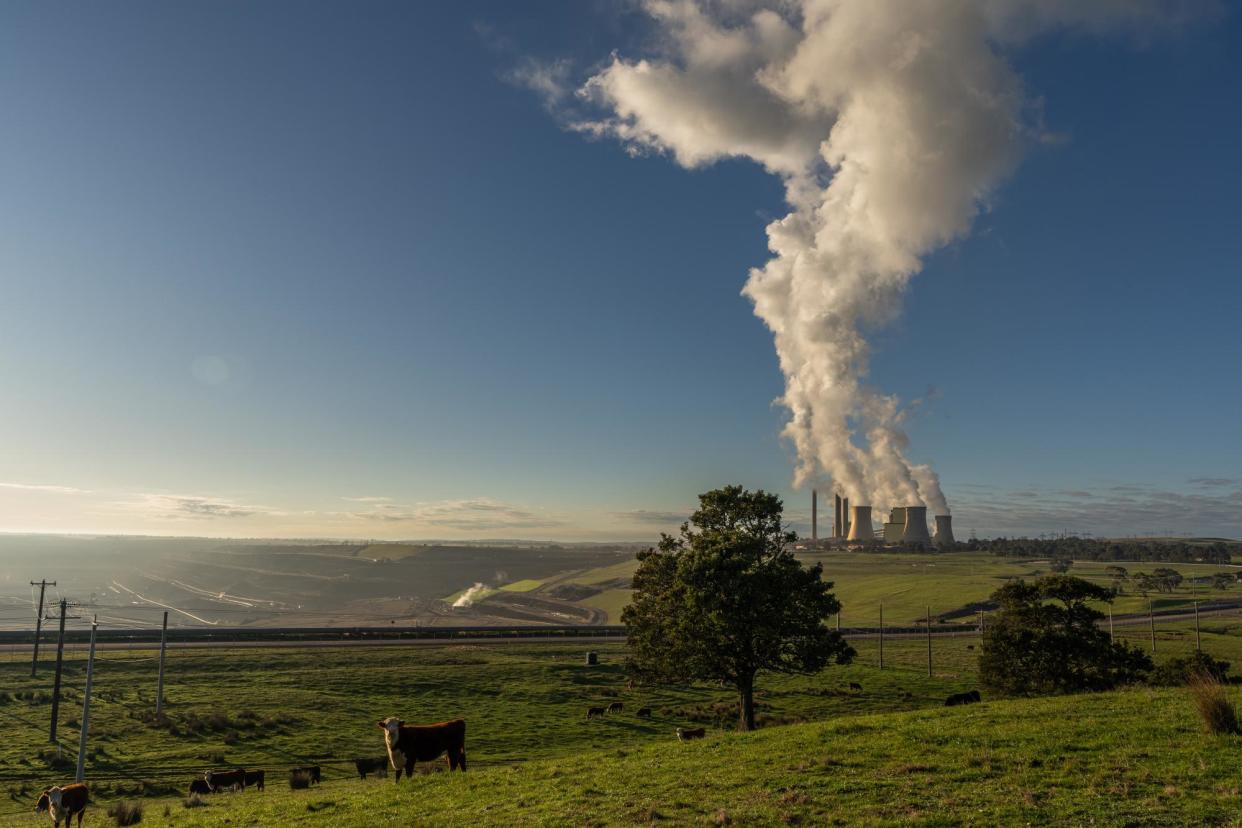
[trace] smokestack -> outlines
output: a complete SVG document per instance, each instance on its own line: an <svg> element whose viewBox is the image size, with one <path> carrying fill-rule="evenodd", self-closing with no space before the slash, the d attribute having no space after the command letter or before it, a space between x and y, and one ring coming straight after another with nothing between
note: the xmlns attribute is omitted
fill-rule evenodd
<svg viewBox="0 0 1242 828"><path fill-rule="evenodd" d="M928 532L925 506L907 506L905 510L905 524L901 539L902 544L915 544L930 545L931 540Z"/></svg>
<svg viewBox="0 0 1242 828"><path fill-rule="evenodd" d="M854 506L850 514L850 526L848 540L855 541L868 541L874 539L871 512L871 506Z"/></svg>
<svg viewBox="0 0 1242 828"><path fill-rule="evenodd" d="M844 536L843 534L842 497L838 494L834 494L835 502L835 509L833 529L833 538L840 538Z"/></svg>
<svg viewBox="0 0 1242 828"><path fill-rule="evenodd" d="M952 520L950 515L938 515L934 518L936 526L935 543L937 547L952 546L955 542L952 529Z"/></svg>
<svg viewBox="0 0 1242 828"><path fill-rule="evenodd" d="M813 488L812 490L811 513L811 535L812 541L818 540L817 523L818 518L817 513L817 490Z"/></svg>
<svg viewBox="0 0 1242 828"><path fill-rule="evenodd" d="M842 515L843 523L841 537L843 538L847 538L850 530L850 521L851 523L849 500L848 498L842 498Z"/></svg>

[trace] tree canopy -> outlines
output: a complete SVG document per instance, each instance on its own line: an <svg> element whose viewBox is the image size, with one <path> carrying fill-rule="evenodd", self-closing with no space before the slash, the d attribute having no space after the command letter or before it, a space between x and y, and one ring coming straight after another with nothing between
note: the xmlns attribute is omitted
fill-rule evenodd
<svg viewBox="0 0 1242 828"><path fill-rule="evenodd" d="M1014 580L993 593L992 598L999 606L985 630L980 661L980 679L986 687L1007 694L1026 695L1109 689L1139 679L1153 667L1146 653L1111 641L1109 634L1096 626L1103 614L1089 606L1089 602L1112 602L1114 593L1109 589L1069 575L1052 575L1030 582Z"/></svg>
<svg viewBox="0 0 1242 828"><path fill-rule="evenodd" d="M847 663L855 653L837 632L828 628L826 621L841 608L818 564L806 568L791 552L796 536L783 525L783 504L777 495L730 486L700 495L700 506L676 536L663 535L658 548L639 552L632 602L623 612L630 652L627 668L641 680L668 684L711 679L730 683L739 692L739 729L755 728L754 680L760 672L814 673L833 663Z"/></svg>

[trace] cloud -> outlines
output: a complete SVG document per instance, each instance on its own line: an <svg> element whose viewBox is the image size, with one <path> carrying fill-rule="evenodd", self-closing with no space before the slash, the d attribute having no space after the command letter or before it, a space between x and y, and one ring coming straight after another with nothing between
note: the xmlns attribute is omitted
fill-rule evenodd
<svg viewBox="0 0 1242 828"><path fill-rule="evenodd" d="M392 498L383 496L358 496L354 497L344 496L340 499L351 502L366 503L380 503L392 501Z"/></svg>
<svg viewBox="0 0 1242 828"><path fill-rule="evenodd" d="M1237 487L1242 486L1242 480L1235 478L1222 478L1200 477L1190 479L1188 482L1193 485L1206 488Z"/></svg>
<svg viewBox="0 0 1242 828"><path fill-rule="evenodd" d="M1094 492L1075 490L1019 491L985 493L981 490L962 487L955 518L959 537L967 536L973 528L982 536L1012 535L1036 535L1047 532L1070 531L1104 537L1183 535L1242 537L1242 484L1231 483L1205 491L1179 491L1132 485L1104 486Z"/></svg>
<svg viewBox="0 0 1242 828"><path fill-rule="evenodd" d="M530 90L539 97L548 111L556 111L564 101L569 99L573 91L571 80L572 63L567 59L559 59L547 61L525 56L517 65L501 76L508 82L516 86Z"/></svg>
<svg viewBox="0 0 1242 828"><path fill-rule="evenodd" d="M546 528L564 525L564 520L487 498L476 498L404 505L392 503L378 503L370 510L352 513L354 518L389 523L403 522L426 526L466 530L479 530Z"/></svg>
<svg viewBox="0 0 1242 828"><path fill-rule="evenodd" d="M88 490L67 486L44 484L31 484L6 482L0 484L0 488L4 488L25 491L58 494L85 494L90 492Z"/></svg>
<svg viewBox="0 0 1242 828"><path fill-rule="evenodd" d="M636 510L611 512L610 515L618 520L645 524L664 525L679 525L688 519L688 512L644 510Z"/></svg>
<svg viewBox="0 0 1242 828"><path fill-rule="evenodd" d="M281 516L287 513L261 506L243 504L228 499L189 495L142 494L136 500L125 505L130 509L146 513L150 517L167 520L209 520L250 518L260 516Z"/></svg>

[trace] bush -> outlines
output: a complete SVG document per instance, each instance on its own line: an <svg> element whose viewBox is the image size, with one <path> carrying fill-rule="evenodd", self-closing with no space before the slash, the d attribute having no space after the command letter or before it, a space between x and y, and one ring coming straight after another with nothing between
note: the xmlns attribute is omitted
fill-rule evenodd
<svg viewBox="0 0 1242 828"><path fill-rule="evenodd" d="M1103 615L1089 606L1088 601L1112 602L1112 590L1068 575L1053 575L1030 583L1020 580L1008 583L991 595L999 607L984 635L979 662L980 681L987 689L1010 696L1106 690L1141 679L1153 669L1150 658L1139 649L1110 641L1110 636L1096 625Z"/></svg>
<svg viewBox="0 0 1242 828"><path fill-rule="evenodd" d="M183 807L188 809L206 806L207 803L199 794L195 793L187 797L183 801Z"/></svg>
<svg viewBox="0 0 1242 828"><path fill-rule="evenodd" d="M1150 684L1161 686L1181 686L1190 684L1195 677L1201 674L1210 676L1221 683L1226 682L1230 666L1229 662L1217 660L1204 652L1198 651L1190 656L1172 658L1156 667L1149 679Z"/></svg>
<svg viewBox="0 0 1242 828"><path fill-rule="evenodd" d="M143 804L135 802L121 801L111 806L106 813L113 818L117 826L128 826L135 825L141 822L143 817Z"/></svg>
<svg viewBox="0 0 1242 828"><path fill-rule="evenodd" d="M1189 682L1189 686L1195 707L1208 732L1214 734L1239 734L1239 726L1234 705L1229 702L1223 685L1215 676L1203 672L1193 675Z"/></svg>
<svg viewBox="0 0 1242 828"><path fill-rule="evenodd" d="M290 774L289 784L291 789L296 790L301 790L308 789L311 784L311 775L305 771L295 771Z"/></svg>

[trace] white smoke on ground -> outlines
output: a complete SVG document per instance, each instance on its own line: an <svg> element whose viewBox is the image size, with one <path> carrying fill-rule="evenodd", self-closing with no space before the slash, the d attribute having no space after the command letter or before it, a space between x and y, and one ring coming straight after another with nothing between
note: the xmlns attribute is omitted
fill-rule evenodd
<svg viewBox="0 0 1242 828"><path fill-rule="evenodd" d="M1044 137L1020 79L1000 55L1005 46L1056 26L1098 30L1180 22L1196 13L1193 3L1152 0L725 0L649 0L644 4L660 35L658 57L630 61L617 55L586 83L579 96L608 113L603 117L577 119L572 127L587 134L619 138L632 153L665 152L688 168L735 156L752 159L784 181L790 213L766 228L773 259L752 271L743 291L772 332L786 384L780 401L791 414L783 433L797 450L796 485L827 480L857 504L927 505L935 515L949 513L936 473L909 460L900 401L866 384L869 356L867 333L897 318L907 285L928 253L966 235L994 189L1018 163L1025 146Z"/></svg>
<svg viewBox="0 0 1242 828"><path fill-rule="evenodd" d="M451 606L454 608L468 608L472 606L476 600L481 599L488 588L482 582L476 582L456 599Z"/></svg>

